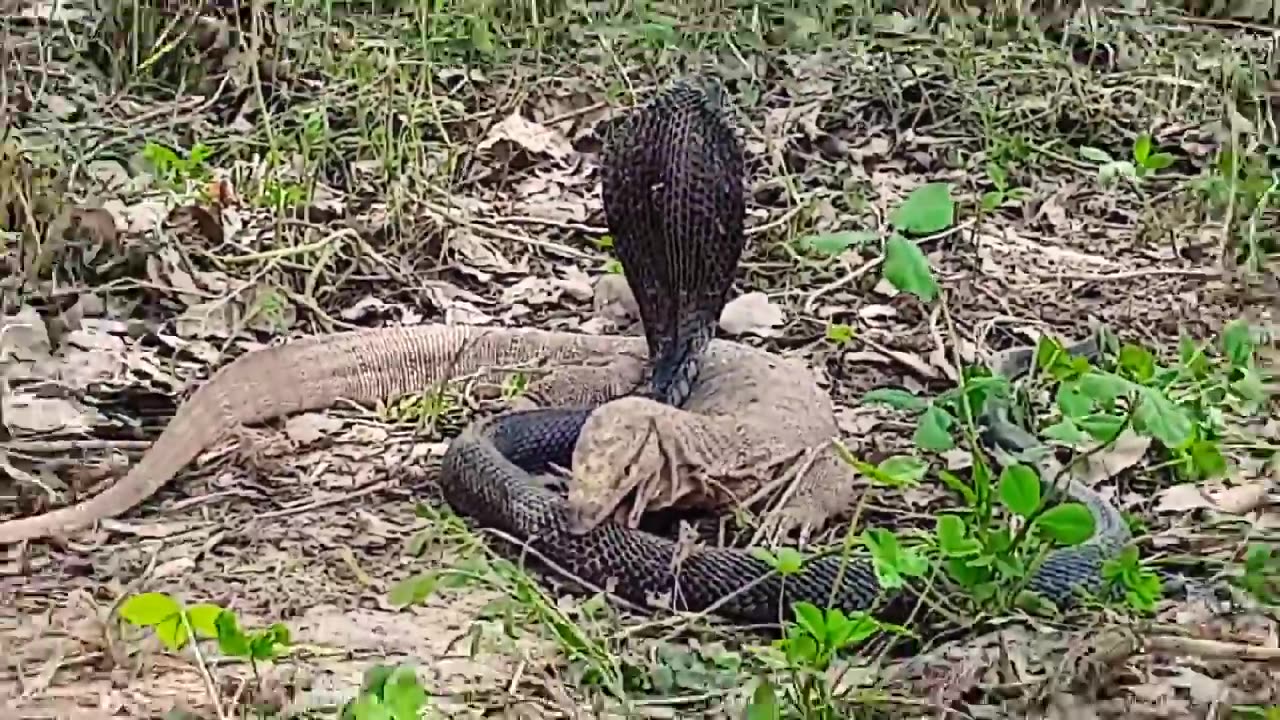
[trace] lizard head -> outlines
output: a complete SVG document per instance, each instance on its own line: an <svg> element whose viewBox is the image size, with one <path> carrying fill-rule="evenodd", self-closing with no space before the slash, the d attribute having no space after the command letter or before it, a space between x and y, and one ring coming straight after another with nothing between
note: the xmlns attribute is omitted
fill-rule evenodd
<svg viewBox="0 0 1280 720"><path fill-rule="evenodd" d="M660 444L652 414L647 408L653 401L633 397L616 400L597 409L584 425L572 458L573 476L570 481L567 499L569 510L569 530L575 534L584 534L598 527L612 516L619 515L633 527L645 509L647 481L661 473L663 464ZM628 513L624 502L633 491L637 494Z"/></svg>

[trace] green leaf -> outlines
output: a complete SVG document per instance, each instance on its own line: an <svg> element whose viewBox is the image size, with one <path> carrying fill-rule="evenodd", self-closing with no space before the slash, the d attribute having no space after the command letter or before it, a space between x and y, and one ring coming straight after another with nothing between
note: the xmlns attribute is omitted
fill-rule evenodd
<svg viewBox="0 0 1280 720"><path fill-rule="evenodd" d="M154 626L173 619L182 611L178 602L166 594L155 592L150 592L131 596L121 606L119 610L120 617L134 625L142 627Z"/></svg>
<svg viewBox="0 0 1280 720"><path fill-rule="evenodd" d="M1096 440L1103 441L1109 441L1115 439L1124 427L1126 421L1124 416L1103 413L1095 413L1075 420L1076 424Z"/></svg>
<svg viewBox="0 0 1280 720"><path fill-rule="evenodd" d="M176 651L185 646L189 637L187 629L180 616L176 614L169 619L154 625L154 633L170 651Z"/></svg>
<svg viewBox="0 0 1280 720"><path fill-rule="evenodd" d="M1065 418L1060 421L1044 428L1040 433L1046 438L1058 441L1067 445L1074 446L1083 444L1089 439L1089 435L1083 431L1069 418Z"/></svg>
<svg viewBox="0 0 1280 720"><path fill-rule="evenodd" d="M1040 482L1034 470L1026 465L1015 464L1004 468L1000 475L998 491L1002 503L1012 512L1025 518L1030 516L1039 508L1041 500L1041 489Z"/></svg>
<svg viewBox="0 0 1280 720"><path fill-rule="evenodd" d="M1035 525L1048 537L1064 545L1076 545L1090 539L1095 534L1095 519L1086 506L1076 502L1070 502L1051 507L1036 519Z"/></svg>
<svg viewBox="0 0 1280 720"><path fill-rule="evenodd" d="M936 531L940 549L945 556L952 557L963 557L977 554L981 548L981 544L968 536L966 524L961 517L953 514L944 514L937 516Z"/></svg>
<svg viewBox="0 0 1280 720"><path fill-rule="evenodd" d="M881 462L877 468L883 477L888 480L888 484L895 487L902 487L917 484L924 476L928 468L927 462L920 458L908 455L894 455Z"/></svg>
<svg viewBox="0 0 1280 720"><path fill-rule="evenodd" d="M838 345L845 345L851 342L855 336L855 331L850 325L841 323L834 323L829 325L826 330L826 338L828 341Z"/></svg>
<svg viewBox="0 0 1280 720"><path fill-rule="evenodd" d="M1193 443L1190 449L1190 454L1199 478L1206 479L1219 477L1225 474L1227 467L1227 463L1216 442L1205 440L1200 440Z"/></svg>
<svg viewBox="0 0 1280 720"><path fill-rule="evenodd" d="M989 212L994 210L1000 206L1005 200L1005 195L1003 191L997 190L985 192L981 198L980 204L984 212Z"/></svg>
<svg viewBox="0 0 1280 720"><path fill-rule="evenodd" d="M890 214L890 223L900 232L916 234L927 234L939 232L951 226L954 221L955 204L950 193L951 187L949 183L930 183L914 189L899 207Z"/></svg>
<svg viewBox="0 0 1280 720"><path fill-rule="evenodd" d="M400 608L423 602L434 593L439 583L439 576L437 572L430 571L404 579L394 584L388 593L388 600L391 605Z"/></svg>
<svg viewBox="0 0 1280 720"><path fill-rule="evenodd" d="M1079 378L1079 388L1082 393L1096 402L1109 403L1120 397L1124 396L1137 387L1134 383L1115 374L1092 371Z"/></svg>
<svg viewBox="0 0 1280 720"><path fill-rule="evenodd" d="M931 302L938 296L939 288L926 257L916 244L896 234L886 242L883 277L900 291L912 293L925 302Z"/></svg>
<svg viewBox="0 0 1280 720"><path fill-rule="evenodd" d="M235 657L250 658L251 654L249 640L240 629L235 614L231 612L219 613L215 621L217 633L219 648L223 654Z"/></svg>
<svg viewBox="0 0 1280 720"><path fill-rule="evenodd" d="M1066 418L1071 419L1077 419L1086 415L1094 409L1094 402L1092 398L1081 390L1079 381L1068 381L1059 384L1056 394L1056 403Z"/></svg>
<svg viewBox="0 0 1280 720"><path fill-rule="evenodd" d="M913 442L921 449L933 452L944 452L953 448L955 444L950 430L955 420L952 415L935 404L931 404L921 417L913 436Z"/></svg>
<svg viewBox="0 0 1280 720"><path fill-rule="evenodd" d="M771 682L762 678L758 682L746 710L746 720L781 720L781 711L775 690Z"/></svg>
<svg viewBox="0 0 1280 720"><path fill-rule="evenodd" d="M422 708L426 705L427 697L426 693L413 669L406 666L397 669L384 689L383 698L396 720L419 720Z"/></svg>
<svg viewBox="0 0 1280 720"><path fill-rule="evenodd" d="M1148 381L1155 375L1156 369L1155 356L1145 347L1126 343L1120 350L1118 358L1118 364L1140 383Z"/></svg>
<svg viewBox="0 0 1280 720"><path fill-rule="evenodd" d="M928 561L912 549L902 546L896 535L883 529L869 528L862 533L862 542L870 550L878 580L883 588L890 590L900 588L904 583L903 576L920 577L928 570Z"/></svg>
<svg viewBox="0 0 1280 720"><path fill-rule="evenodd" d="M1164 394L1156 389L1144 387L1140 389L1141 399L1135 413L1135 419L1139 425L1168 448L1173 449L1184 447L1193 438L1193 426L1186 414Z"/></svg>
<svg viewBox="0 0 1280 720"><path fill-rule="evenodd" d="M1087 160L1097 163L1108 163L1112 162L1112 158L1103 150L1087 146L1081 146L1079 149L1080 156Z"/></svg>
<svg viewBox="0 0 1280 720"><path fill-rule="evenodd" d="M860 404L883 404L899 410L919 411L929 406L929 402L921 398L907 390L898 388L877 388L866 393L860 400Z"/></svg>
<svg viewBox="0 0 1280 720"><path fill-rule="evenodd" d="M867 231L843 231L839 232L828 233L805 236L798 241L799 247L824 255L833 256L838 255L852 247L861 247L876 242L879 238L878 233Z"/></svg>
<svg viewBox="0 0 1280 720"><path fill-rule="evenodd" d="M1223 351L1232 366L1238 368L1244 368L1249 366L1249 362L1253 356L1255 349L1248 323L1241 318L1230 323L1224 328L1221 337Z"/></svg>
<svg viewBox="0 0 1280 720"><path fill-rule="evenodd" d="M820 639L825 637L826 633L825 624L822 611L810 602L801 601L793 604L793 610L796 616L796 623L813 637Z"/></svg>
<svg viewBox="0 0 1280 720"><path fill-rule="evenodd" d="M1146 161L1142 163L1143 167L1151 171L1157 171L1165 169L1171 166L1175 161L1175 157L1171 154L1167 152L1160 152L1149 156Z"/></svg>
<svg viewBox="0 0 1280 720"><path fill-rule="evenodd" d="M778 549L777 560L778 558L777 568L778 572L784 576L798 573L802 569L805 559L804 553L792 547L783 546Z"/></svg>
<svg viewBox="0 0 1280 720"><path fill-rule="evenodd" d="M940 469L938 475L944 484L961 495L968 506L976 505L977 499L975 490L966 482L962 480L953 473L945 469Z"/></svg>
<svg viewBox="0 0 1280 720"><path fill-rule="evenodd" d="M219 605L204 603L192 606L187 609L188 621L197 635L206 638L216 638L218 634L216 623L217 618L224 610Z"/></svg>
<svg viewBox="0 0 1280 720"><path fill-rule="evenodd" d="M1136 162L1140 165L1145 165L1145 161L1148 157L1152 148L1152 140L1149 134L1143 132L1136 140L1133 149L1133 156Z"/></svg>

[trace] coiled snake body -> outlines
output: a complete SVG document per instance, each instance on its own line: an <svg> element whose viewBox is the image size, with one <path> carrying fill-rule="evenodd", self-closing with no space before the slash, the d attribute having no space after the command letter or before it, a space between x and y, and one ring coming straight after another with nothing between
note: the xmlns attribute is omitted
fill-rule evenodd
<svg viewBox="0 0 1280 720"><path fill-rule="evenodd" d="M563 497L533 481L530 473L570 464L575 444L594 407L517 410L473 423L452 442L444 458L441 484L446 501L457 511L533 544L542 556L566 570L635 603L649 605L655 596L667 597L675 609L698 611L713 608L722 616L756 622L776 622L789 616L791 604L801 600L850 612L877 608L882 617L898 618L915 598L904 590L886 598L869 561L831 556L810 560L799 573L783 578L747 550L732 548L681 548L670 539L607 521L585 533L571 531L570 514ZM698 388L701 361L729 343L710 340L744 244L743 159L739 144L720 106L720 87L711 80L681 81L624 120L610 136L605 153L603 189L606 214L619 259L639 305L650 354L651 377L642 394L679 407ZM1072 603L1077 589L1098 590L1102 564L1129 540L1128 530L1118 512L1089 488L1070 481L1065 493L1090 508L1098 530L1088 543L1052 552L1027 585L1061 606ZM993 440L1014 452L1035 449L1036 439L1001 418L991 418Z"/></svg>

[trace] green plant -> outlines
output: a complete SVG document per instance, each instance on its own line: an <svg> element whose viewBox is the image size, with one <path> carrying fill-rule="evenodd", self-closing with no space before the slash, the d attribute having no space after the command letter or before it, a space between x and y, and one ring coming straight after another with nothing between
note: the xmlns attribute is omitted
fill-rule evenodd
<svg viewBox="0 0 1280 720"><path fill-rule="evenodd" d="M1139 184L1141 180L1172 165L1175 157L1168 152L1153 152L1153 141L1149 134L1144 133L1135 139L1130 160L1115 160L1105 151L1094 147L1082 146L1079 150L1081 157L1099 165L1097 175L1100 184L1105 187L1111 185L1118 179L1124 179L1135 185Z"/></svg>
<svg viewBox="0 0 1280 720"><path fill-rule="evenodd" d="M866 613L848 615L837 609L824 610L810 603L800 602L794 605L795 621L786 627L785 635L770 646L758 649L758 656L766 666L784 674L790 682L780 685L766 675L757 678L746 711L747 718L778 718L786 716L797 716L814 720L831 720L849 716L837 706L827 671L841 651L859 645L875 634L887 630L902 632L902 628L882 623Z"/></svg>
<svg viewBox="0 0 1280 720"><path fill-rule="evenodd" d="M1031 197L1031 192L1025 188L1011 187L1009 183L1008 172L1005 166L989 161L986 166L987 176L994 189L983 194L980 204L984 212L989 212L1006 205L1017 205Z"/></svg>
<svg viewBox="0 0 1280 720"><path fill-rule="evenodd" d="M288 628L277 622L266 628L246 633L240 628L235 613L214 604L204 603L184 608L179 601L164 593L151 592L131 596L120 607L119 614L122 619L138 627L149 627L167 648L173 651L181 650L193 638L217 639L219 650L225 655L244 658L252 662L275 659L282 647L287 647L290 642Z"/></svg>
<svg viewBox="0 0 1280 720"><path fill-rule="evenodd" d="M345 704L338 715L343 720L418 720L428 704L427 694L420 681L414 668L406 665L391 666L379 664L366 670L359 695Z"/></svg>
<svg viewBox="0 0 1280 720"><path fill-rule="evenodd" d="M147 142L142 151L143 157L151 166L159 180L176 189L182 189L188 182L206 180L211 176L207 163L212 154L212 148L202 143L196 143L184 156L169 147L152 142Z"/></svg>

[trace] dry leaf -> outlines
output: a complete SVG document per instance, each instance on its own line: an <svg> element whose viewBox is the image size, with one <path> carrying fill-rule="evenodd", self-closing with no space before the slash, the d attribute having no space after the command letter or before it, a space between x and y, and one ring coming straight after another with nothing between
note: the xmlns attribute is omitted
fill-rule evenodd
<svg viewBox="0 0 1280 720"><path fill-rule="evenodd" d="M762 337L771 337L777 334L777 327L784 322L784 312L777 306L772 304L764 293L756 291L742 295L725 305L720 318L720 326L729 335L755 334Z"/></svg>
<svg viewBox="0 0 1280 720"><path fill-rule="evenodd" d="M559 132L532 121L515 112L492 127L485 139L478 144L477 150L485 150L502 141L509 141L532 153L548 155L558 159L571 155L574 151L568 140Z"/></svg>
<svg viewBox="0 0 1280 720"><path fill-rule="evenodd" d="M40 397L27 393L6 393L0 399L0 414L6 427L14 434L40 434L58 432L87 432L92 426L86 416L87 411L78 405L64 398L48 397Z"/></svg>
<svg viewBox="0 0 1280 720"><path fill-rule="evenodd" d="M341 429L344 423L340 420L324 413L314 412L290 417L285 424L285 433L292 440L300 445L308 445Z"/></svg>
<svg viewBox="0 0 1280 720"><path fill-rule="evenodd" d="M1157 493L1157 499L1154 510L1158 512L1164 512L1183 513L1198 509L1209 508L1213 506L1212 501L1205 497L1200 488L1193 484L1178 484L1163 489Z"/></svg>
<svg viewBox="0 0 1280 720"><path fill-rule="evenodd" d="M1075 464L1073 472L1077 478L1090 486L1102 480L1113 477L1138 463L1144 458L1152 440L1137 434L1127 428L1108 449L1087 456L1084 462Z"/></svg>
<svg viewBox="0 0 1280 720"><path fill-rule="evenodd" d="M518 303L522 303L526 305L543 305L555 303L559 300L562 292L561 288L554 280L534 276L530 276L519 281L514 285L508 287L502 292L501 301L504 305L512 305Z"/></svg>
<svg viewBox="0 0 1280 720"><path fill-rule="evenodd" d="M1256 510L1267 503L1270 484L1266 482L1255 482L1228 488L1213 494L1214 505L1221 511L1229 514L1242 515Z"/></svg>

